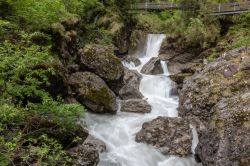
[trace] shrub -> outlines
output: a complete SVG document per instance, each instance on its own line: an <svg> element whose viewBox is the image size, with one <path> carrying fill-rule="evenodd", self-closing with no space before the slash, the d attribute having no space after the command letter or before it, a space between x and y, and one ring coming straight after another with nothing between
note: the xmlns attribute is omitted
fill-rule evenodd
<svg viewBox="0 0 250 166"><path fill-rule="evenodd" d="M215 24L209 24L211 25L204 24L204 22L199 18L191 18L190 21L189 26L188 24L187 28L184 33L185 37L187 43L193 46L198 46L202 48L206 48L210 46L211 43L214 43L219 35L220 31L219 27Z"/></svg>
<svg viewBox="0 0 250 166"><path fill-rule="evenodd" d="M64 150L62 145L56 140L49 137L42 132L37 135L32 135L29 130L38 130L41 128L40 124L33 124L30 119L34 118L45 119L53 125L48 127L55 127L59 130L64 130L70 132L75 128L77 122L83 116L84 108L77 104L65 104L61 98L52 98L50 94L43 89L43 85L50 84L48 77L55 74L54 69L46 66L54 62L55 57L50 51L50 46L47 44L50 43L50 36L37 32L30 34L20 32L20 39L14 41L15 43L7 40L0 44L0 165L6 166L12 163L17 163L21 165L29 163L31 165L36 163L39 165L69 165L70 159ZM40 45L34 43L34 40L41 39L48 41L48 43ZM45 67L37 67L41 65ZM47 128L43 126L43 130Z"/></svg>
<svg viewBox="0 0 250 166"><path fill-rule="evenodd" d="M61 21L71 16L66 10L64 4L60 1L62 0L18 0L13 2L14 15L15 19L19 20L20 24L24 21L31 27L35 29L46 29L53 23Z"/></svg>

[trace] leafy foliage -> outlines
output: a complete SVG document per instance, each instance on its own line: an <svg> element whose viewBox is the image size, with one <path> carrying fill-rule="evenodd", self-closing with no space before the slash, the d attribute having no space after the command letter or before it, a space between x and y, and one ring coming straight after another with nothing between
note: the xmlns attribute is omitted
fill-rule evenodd
<svg viewBox="0 0 250 166"><path fill-rule="evenodd" d="M26 163L34 164L35 161L38 165L56 165L59 163L63 165L68 162L70 162L70 158L66 153L59 142L48 136L39 134L37 137L28 137L24 129L30 126L32 126L39 130L39 126L34 126L37 124L32 124L29 119L33 117L38 117L46 119L62 129L66 129L70 131L75 126L78 119L82 117L84 111L83 107L77 104L65 104L59 95L55 100L43 87L51 84L49 77L56 74L50 64L55 63L56 57L50 50L50 36L47 35L40 32L35 32L31 34L23 32L19 32L19 39L14 42L7 40L1 43L0 44L0 136L0 165L7 165L11 162L17 162L16 160ZM34 40L38 39L48 40L42 45L35 44ZM46 67L38 67L42 65Z"/></svg>
<svg viewBox="0 0 250 166"><path fill-rule="evenodd" d="M15 12L15 17L19 17L17 19L21 21L20 19L24 19L25 22L32 27L36 29L44 29L48 28L51 24L62 20L70 16L65 7L61 1L62 0L38 0L40 1L34 0L17 0L12 4Z"/></svg>

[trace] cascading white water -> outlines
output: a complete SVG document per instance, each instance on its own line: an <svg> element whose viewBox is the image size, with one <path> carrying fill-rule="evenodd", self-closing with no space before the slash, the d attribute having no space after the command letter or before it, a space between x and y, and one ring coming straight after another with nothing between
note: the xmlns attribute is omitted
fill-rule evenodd
<svg viewBox="0 0 250 166"><path fill-rule="evenodd" d="M164 74L158 75L142 75L142 80L140 86L140 90L152 108L152 112L148 114L142 114L126 113L118 111L116 115L99 115L87 113L86 118L87 123L90 134L100 139L106 143L107 147L107 152L101 154L99 166L195 166L196 164L192 157L182 158L174 156L165 156L163 155L152 147L145 144L135 142L135 135L141 128L143 123L151 120L159 116L177 117L178 115L177 109L178 105L178 98L170 96L171 85L171 81L168 76L169 75L166 62L161 62ZM136 68L134 64L122 63L131 70L136 70L140 73L141 68L153 57L157 57L162 43L166 35L156 35L150 34L148 37L146 46L139 56L141 63L142 64Z"/></svg>

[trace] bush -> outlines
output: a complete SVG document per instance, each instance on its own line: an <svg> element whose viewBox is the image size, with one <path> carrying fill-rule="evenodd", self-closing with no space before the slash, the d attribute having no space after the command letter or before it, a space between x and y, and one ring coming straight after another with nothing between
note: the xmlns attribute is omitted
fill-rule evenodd
<svg viewBox="0 0 250 166"><path fill-rule="evenodd" d="M49 85L50 83L48 77L55 74L54 69L46 66L52 66L49 64L53 63L56 57L50 51L50 46L47 44L50 43L50 36L39 32L29 34L19 31L20 39L14 41L15 43L7 40L0 44L0 136L0 165L6 166L12 163L17 163L21 165L29 163L31 165L36 163L39 165L69 165L70 159L64 150L63 145L56 140L45 135L41 132L36 135L30 134L35 130L48 130L52 127L70 132L74 129L79 119L83 117L84 108L78 104L65 104L61 98L53 98L48 92L43 89L44 85ZM40 124L35 124L31 119L35 117L39 119L44 119L51 123L50 126L40 126ZM38 39L42 39L47 42L40 45L33 43Z"/></svg>
<svg viewBox="0 0 250 166"><path fill-rule="evenodd" d="M197 46L203 48L207 48L212 44L210 43L214 43L219 36L220 30L220 29L216 24L212 24L208 25L203 22L200 18L192 18L191 17L190 22L186 29L184 33L185 37L187 43L195 47Z"/></svg>
<svg viewBox="0 0 250 166"><path fill-rule="evenodd" d="M46 29L52 25L50 24L56 23L54 22L59 22L71 16L67 11L64 5L61 1L62 0L17 0L12 4L14 11L14 17L21 23L24 21L31 27L34 29Z"/></svg>
<svg viewBox="0 0 250 166"><path fill-rule="evenodd" d="M93 17L99 13L104 11L104 7L102 3L101 3L97 0L62 0L68 12L79 15L83 20L84 21L89 21L93 19Z"/></svg>

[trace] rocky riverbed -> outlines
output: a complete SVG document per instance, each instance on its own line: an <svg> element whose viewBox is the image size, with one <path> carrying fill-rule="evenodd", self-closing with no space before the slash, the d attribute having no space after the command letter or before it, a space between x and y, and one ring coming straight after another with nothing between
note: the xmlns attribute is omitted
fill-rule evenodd
<svg viewBox="0 0 250 166"><path fill-rule="evenodd" d="M196 159L204 165L232 166L239 165L245 166L250 164L250 126L250 66L250 51L249 47L244 47L232 50L224 53L212 62L208 63L204 60L204 53L198 55L191 52L174 48L165 41L160 49L160 55L149 60L144 65L140 67L141 61L136 57L132 55L132 52L136 54L136 49L130 51L131 54L123 58L124 62L128 63L132 62L135 68L139 66L142 74L149 75L161 75L167 70L169 71L171 79L177 83L169 85L173 88L170 92L170 95L179 95L179 117L156 117L147 121L136 131L134 141L151 145L160 152L165 155L170 155L187 156L192 155L192 142L193 136L191 126L197 129L199 142L195 152ZM142 75L136 70L132 70L122 65L121 59L117 58L114 54L112 46L105 46L93 44L81 47L77 45L78 39L77 21L63 24L69 24L63 30L57 27L54 28L54 33L58 35L58 39L59 43L58 48L62 55L61 60L62 64L57 65L59 76L57 80L65 94L67 102L73 103L78 102L82 104L91 112L101 114L100 117L111 116L117 112L118 108L125 113L149 113L154 110L140 90L140 83L146 80L142 80ZM73 146L68 151L75 159L76 165L91 166L96 166L99 161L99 157L100 153L106 150L105 145L102 141L94 138L84 129L84 140ZM145 43L145 36L142 34L142 39L138 39L138 48L142 47L139 43ZM163 69L162 65L163 60L167 63L168 69ZM118 96L120 105L116 102ZM64 70L64 74L59 74Z"/></svg>

